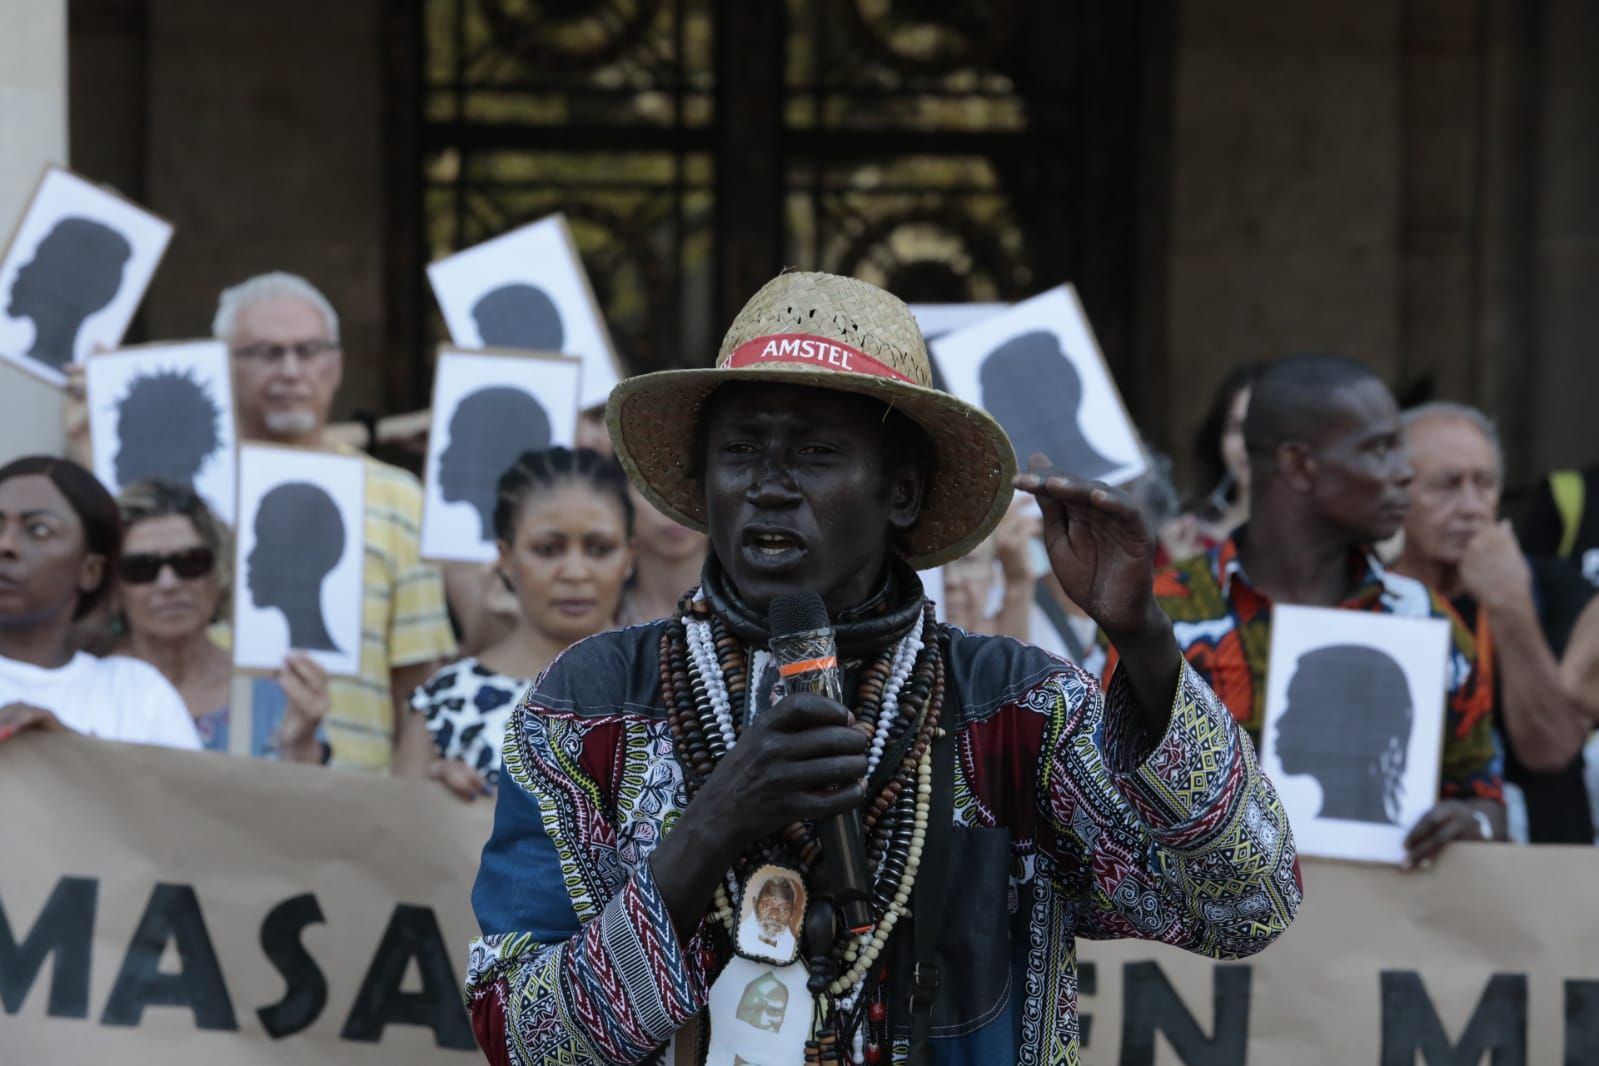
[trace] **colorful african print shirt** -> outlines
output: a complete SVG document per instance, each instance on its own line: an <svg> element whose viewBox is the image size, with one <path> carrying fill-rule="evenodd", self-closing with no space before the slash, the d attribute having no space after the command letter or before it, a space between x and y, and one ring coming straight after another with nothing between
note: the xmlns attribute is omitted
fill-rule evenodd
<svg viewBox="0 0 1599 1066"><path fill-rule="evenodd" d="M955 724L957 759L949 870L959 872L961 891L950 894L939 938L941 980L931 1012L937 1063L1079 1063L1075 940L1130 937L1164 941L1217 959L1259 952L1285 929L1298 909L1301 887L1291 833L1274 789L1257 768L1253 746L1197 674L1184 666L1165 736L1142 737L1122 683L1103 694L1092 675L1026 644L947 628L945 720ZM521 701L508 726L494 829L472 895L482 934L471 946L466 992L478 1041L496 1065L661 1062L663 1045L703 1009L721 966L709 917L687 944L680 944L647 860L687 803L658 681L661 621L592 637L565 652ZM892 1062L905 1060L909 1028L897 1027Z"/></svg>
<svg viewBox="0 0 1599 1066"><path fill-rule="evenodd" d="M395 712L390 685L393 668L454 658L455 644L445 604L442 578L437 568L420 560L419 536L422 502L421 485L411 473L363 455L365 471L363 618L359 677L330 679L331 710L324 722L334 767L386 771L391 763ZM344 454L360 454L346 448Z"/></svg>
<svg viewBox="0 0 1599 1066"><path fill-rule="evenodd" d="M1154 590L1186 658L1257 743L1263 722L1272 612L1272 602L1246 578L1239 557L1239 533L1209 552L1158 572ZM1358 552L1350 562L1358 576L1355 590L1339 608L1417 618L1444 618L1452 628L1448 670L1448 698L1440 793L1445 797L1503 799L1502 760L1492 735L1493 683L1478 666L1474 637L1440 596L1416 580L1388 571L1371 555Z"/></svg>

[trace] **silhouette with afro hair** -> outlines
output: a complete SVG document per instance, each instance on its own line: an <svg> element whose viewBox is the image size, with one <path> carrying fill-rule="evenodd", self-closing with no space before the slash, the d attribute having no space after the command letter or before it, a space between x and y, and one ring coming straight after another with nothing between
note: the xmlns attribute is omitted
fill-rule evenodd
<svg viewBox="0 0 1599 1066"><path fill-rule="evenodd" d="M87 318L110 304L122 286L125 266L133 250L125 235L100 222L80 217L62 217L34 250L33 257L19 269L13 281L7 311L10 318L32 318L36 335L27 355L58 370L73 360L80 328Z"/></svg>
<svg viewBox="0 0 1599 1066"><path fill-rule="evenodd" d="M146 479L157 478L192 488L196 475L223 443L220 431L221 410L208 389L194 377L192 369L170 369L134 377L118 404L118 450L113 462L118 485L127 486Z"/></svg>
<svg viewBox="0 0 1599 1066"><path fill-rule="evenodd" d="M449 426L449 441L439 456L438 480L443 501L469 503L479 515L481 542L493 544L495 537L494 517L500 479L525 452L546 450L551 444L552 431L548 413L535 397L514 387L494 386L472 392L459 401Z"/></svg>
<svg viewBox="0 0 1599 1066"><path fill-rule="evenodd" d="M543 289L526 283L515 283L498 287L481 296L471 309L482 345L560 352L565 339L562 318L556 305Z"/></svg>
<svg viewBox="0 0 1599 1066"><path fill-rule="evenodd" d="M247 560L249 593L255 607L280 609L288 625L290 647L297 650L339 652L329 633L322 612L322 585L344 555L347 535L338 505L320 486L303 482L287 482L274 487L261 498L254 522L255 544Z"/></svg>
<svg viewBox="0 0 1599 1066"><path fill-rule="evenodd" d="M1000 423L1013 443L1021 468L1027 468L1031 455L1042 452L1055 467L1075 479L1098 479L1122 465L1102 455L1084 437L1079 423L1084 390L1077 369L1062 351L1058 337L1050 331L1033 331L1009 339L986 356L979 371L982 405Z"/></svg>
<svg viewBox="0 0 1599 1066"><path fill-rule="evenodd" d="M1316 648L1300 656L1287 689L1288 705L1277 724L1277 756L1285 774L1312 774L1321 786L1323 798L1319 817L1383 824L1397 824L1413 719L1413 701L1406 676L1396 660L1375 647L1345 644Z"/></svg>

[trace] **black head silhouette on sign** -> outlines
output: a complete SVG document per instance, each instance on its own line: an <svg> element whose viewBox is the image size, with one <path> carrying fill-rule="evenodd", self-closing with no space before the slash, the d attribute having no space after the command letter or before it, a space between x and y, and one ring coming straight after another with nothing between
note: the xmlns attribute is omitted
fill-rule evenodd
<svg viewBox="0 0 1599 1066"><path fill-rule="evenodd" d="M1333 645L1308 651L1298 659L1287 689L1287 705L1277 725L1277 757L1286 774L1311 774L1321 786L1323 799L1319 817L1390 825L1397 824L1415 708L1407 679L1399 664L1381 650L1365 645Z"/></svg>
<svg viewBox="0 0 1599 1066"><path fill-rule="evenodd" d="M158 478L192 487L198 472L222 444L220 425L222 412L207 386L195 379L191 370L165 370L134 377L118 404L118 449L113 462L118 485L126 486L148 478Z"/></svg>
<svg viewBox="0 0 1599 1066"><path fill-rule="evenodd" d="M1011 338L990 352L979 369L982 405L1000 423L1011 440L1023 469L1034 453L1046 454L1054 467L1076 478L1097 479L1122 465L1100 454L1084 437L1080 424L1084 388L1078 371L1062 350L1057 335L1048 331L1034 331Z"/></svg>
<svg viewBox="0 0 1599 1066"><path fill-rule="evenodd" d="M553 441L549 415L535 396L510 386L494 386L471 392L459 402L449 424L449 440L439 457L438 480L443 501L468 503L479 513L481 541L491 544L495 538L493 522L499 479L524 452L546 450Z"/></svg>
<svg viewBox="0 0 1599 1066"><path fill-rule="evenodd" d="M307 651L339 652L329 633L322 611L322 584L344 555L347 535L340 510L330 495L318 486L303 482L287 482L277 486L262 496L254 522L255 545L248 558L248 588L255 607L281 610L288 625L290 647Z"/></svg>
<svg viewBox="0 0 1599 1066"><path fill-rule="evenodd" d="M543 289L527 283L516 283L498 287L481 296L473 306L472 311L482 345L560 352L565 339L562 318L556 305Z"/></svg>
<svg viewBox="0 0 1599 1066"><path fill-rule="evenodd" d="M80 328L87 318L111 304L122 285L125 266L132 253L132 245L122 233L100 222L80 217L61 217L34 250L32 258L20 267L13 281L6 313L14 319L32 319L36 334L28 356L58 369L72 360Z"/></svg>

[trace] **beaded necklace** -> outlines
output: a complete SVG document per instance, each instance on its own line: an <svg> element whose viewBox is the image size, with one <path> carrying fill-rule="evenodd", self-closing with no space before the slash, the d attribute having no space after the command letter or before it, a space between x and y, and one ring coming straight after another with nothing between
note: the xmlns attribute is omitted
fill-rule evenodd
<svg viewBox="0 0 1599 1066"><path fill-rule="evenodd" d="M944 693L944 653L930 605L924 605L921 623L859 670L852 725L867 737L869 804L861 812L869 868L874 871L872 904L877 926L866 935L835 937L828 954L810 959L813 992L818 992L819 1022L806 1050L806 1062L818 1066L848 1061L877 1063L889 1043L886 998L887 966L875 967L894 929L908 907L924 845L931 794L931 741L939 729ZM734 745L755 705L754 685L766 658L747 650L702 596L691 594L680 603L679 617L668 624L661 637L662 693L687 795L691 800L721 758ZM716 891L712 911L728 942L720 947L728 953L737 928L732 900L740 882L776 853L787 853L809 884L821 850L813 827L798 821L742 855Z"/></svg>

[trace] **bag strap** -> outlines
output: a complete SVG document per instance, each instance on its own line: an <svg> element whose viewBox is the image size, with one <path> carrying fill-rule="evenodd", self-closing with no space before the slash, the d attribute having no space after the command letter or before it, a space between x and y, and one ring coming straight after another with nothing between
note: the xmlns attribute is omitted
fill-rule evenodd
<svg viewBox="0 0 1599 1066"><path fill-rule="evenodd" d="M949 877L950 844L953 833L955 742L953 724L942 729L931 746L932 774L928 821L917 879L912 891L914 963L910 998L911 1030L907 1066L931 1066L933 1060L930 1038L932 1007L940 979L937 951L939 934L944 924Z"/></svg>
<svg viewBox="0 0 1599 1066"><path fill-rule="evenodd" d="M1088 655L1088 651L1072 628L1068 614L1042 581L1035 582L1034 601L1060 636L1073 662L1082 666Z"/></svg>
<svg viewBox="0 0 1599 1066"><path fill-rule="evenodd" d="M1562 533L1557 555L1562 558L1568 558L1574 549L1581 521L1584 504L1585 487L1582 472L1575 470L1559 470L1551 473L1548 479L1553 499L1562 522Z"/></svg>

